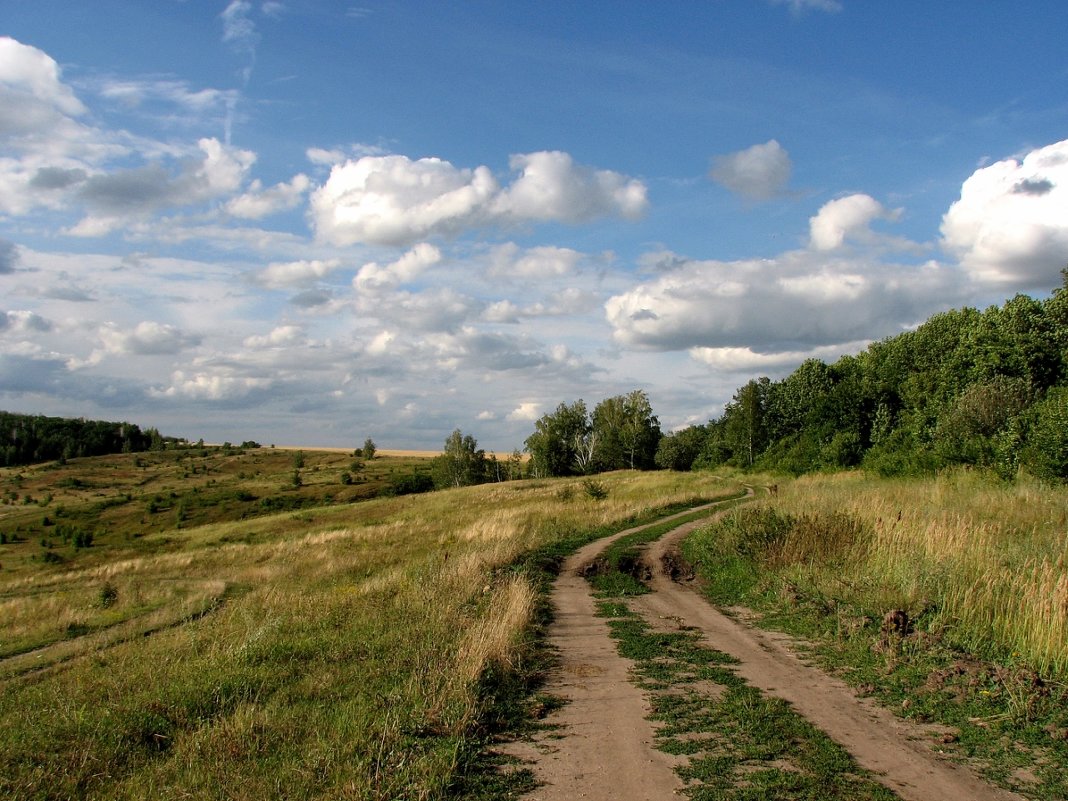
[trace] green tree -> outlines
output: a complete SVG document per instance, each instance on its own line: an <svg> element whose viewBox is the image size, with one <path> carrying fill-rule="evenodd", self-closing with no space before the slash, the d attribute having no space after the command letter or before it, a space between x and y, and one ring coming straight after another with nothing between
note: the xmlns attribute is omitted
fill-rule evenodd
<svg viewBox="0 0 1068 801"><path fill-rule="evenodd" d="M485 452L477 447L477 442L472 436L463 434L460 429L455 429L446 440L443 453L434 460L433 470L438 486L459 487L485 482L487 466Z"/></svg>
<svg viewBox="0 0 1068 801"><path fill-rule="evenodd" d="M1031 410L1031 425L1028 433L1024 462L1035 474L1047 480L1068 480L1068 385L1052 388L1042 401L1034 405Z"/></svg>
<svg viewBox="0 0 1068 801"><path fill-rule="evenodd" d="M592 438L594 442L594 462L598 470L610 470L630 468L650 469L655 465L655 457L661 436L659 421L653 411L647 395L644 391L636 390L629 393L605 399L595 407L592 417Z"/></svg>
<svg viewBox="0 0 1068 801"><path fill-rule="evenodd" d="M687 471L691 470L702 451L708 438L708 429L704 426L691 426L663 436L660 440L655 457L656 467L678 471Z"/></svg>
<svg viewBox="0 0 1068 801"><path fill-rule="evenodd" d="M737 391L731 403L727 405L724 416L727 440L731 447L734 462L742 466L751 467L767 445L767 435L765 421L766 399L770 382L766 377L758 380L751 380Z"/></svg>
<svg viewBox="0 0 1068 801"><path fill-rule="evenodd" d="M569 405L562 402L554 412L543 415L535 424L535 431L525 441L525 447L531 458L531 470L535 476L544 477L573 475L579 468L576 445L588 435L590 424L585 403L580 399Z"/></svg>
<svg viewBox="0 0 1068 801"><path fill-rule="evenodd" d="M367 438L360 453L364 459L371 460L373 459L377 450L376 444L374 442L371 438Z"/></svg>

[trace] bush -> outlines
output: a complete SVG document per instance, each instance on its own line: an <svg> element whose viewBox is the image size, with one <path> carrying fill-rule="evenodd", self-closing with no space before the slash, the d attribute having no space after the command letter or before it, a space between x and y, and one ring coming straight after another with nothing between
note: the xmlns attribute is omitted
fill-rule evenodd
<svg viewBox="0 0 1068 801"><path fill-rule="evenodd" d="M603 500L608 497L608 490L603 483L590 479L583 480L583 488L586 495L593 500Z"/></svg>
<svg viewBox="0 0 1068 801"><path fill-rule="evenodd" d="M415 472L411 474L392 477L389 485L382 494L398 496L428 492L434 489L434 480L429 474Z"/></svg>
<svg viewBox="0 0 1068 801"><path fill-rule="evenodd" d="M118 590L109 580L101 587L98 598L99 604L102 608L108 608L114 605L118 598Z"/></svg>

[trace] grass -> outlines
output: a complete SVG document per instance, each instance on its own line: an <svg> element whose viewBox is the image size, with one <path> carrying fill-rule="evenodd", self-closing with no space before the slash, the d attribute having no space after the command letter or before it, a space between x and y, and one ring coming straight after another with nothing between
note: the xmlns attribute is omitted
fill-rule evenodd
<svg viewBox="0 0 1068 801"><path fill-rule="evenodd" d="M28 538L1 546L0 601L19 613L0 618L0 639L9 654L0 663L0 796L13 799L277 798L422 799L486 795L477 760L484 737L507 723L532 657L532 625L543 613L537 590L565 551L597 534L723 493L722 482L708 475L617 473L598 478L607 495L594 499L574 480L512 482L422 495L323 505L241 519L242 500L204 515L227 518L200 525L192 518L178 525L138 527L154 494L188 498L206 477L182 460L161 457L162 480L127 455L49 470L22 470L20 500L0 509L17 515L51 492L50 508L82 509L74 495L89 492L83 503L117 515L88 549L56 544L65 559L57 565L32 557L41 546ZM293 469L289 453L268 472L267 461L230 468L282 493ZM329 470L309 450L303 471L313 477ZM26 532L27 521L4 515L0 527ZM146 481L140 496L129 482Z"/></svg>
<svg viewBox="0 0 1068 801"><path fill-rule="evenodd" d="M764 695L731 671L732 658L699 642L699 635L690 631L655 631L622 600L601 601L599 613L607 618L621 655L632 660L639 685L650 693L653 720L658 721L657 746L665 752L687 757L687 762L678 768L687 797L704 801L740 801L744 799L804 801L809 800L887 801L895 796L855 765L849 754L779 699Z"/></svg>
<svg viewBox="0 0 1068 801"><path fill-rule="evenodd" d="M818 658L864 693L876 696L905 716L942 725L948 733L944 747L975 763L989 778L1032 798L1068 798L1068 583L1064 534L1068 510L1068 491L1025 482L1014 485L992 483L972 473L951 473L932 480L877 481L859 473L801 478L759 505L741 509L688 538L683 555L698 567L712 600L723 607L741 603L759 610L765 624L812 640ZM896 610L897 627L884 617Z"/></svg>

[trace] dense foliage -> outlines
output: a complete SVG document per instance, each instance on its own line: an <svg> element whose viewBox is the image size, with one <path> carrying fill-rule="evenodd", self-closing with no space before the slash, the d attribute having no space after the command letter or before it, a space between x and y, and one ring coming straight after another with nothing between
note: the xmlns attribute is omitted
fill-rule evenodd
<svg viewBox="0 0 1068 801"><path fill-rule="evenodd" d="M830 365L811 358L783 380L755 379L739 388L720 419L672 434L661 441L656 460L661 467L679 469L727 464L799 473L861 465L885 475L924 473L953 465L972 465L992 470L1008 479L1022 467L1045 479L1068 479L1068 270L1064 285L1043 301L1019 294L1001 306L982 311L966 308L938 314L913 331L877 342L857 356L847 356Z"/></svg>
<svg viewBox="0 0 1068 801"><path fill-rule="evenodd" d="M561 403L554 412L542 416L535 424L535 431L524 442L529 455L531 472L537 476L560 476L595 473L621 469L652 469L661 436L660 426L645 392L636 390L626 394L602 400L590 414L581 399L569 405Z"/></svg>
<svg viewBox="0 0 1068 801"><path fill-rule="evenodd" d="M70 458L145 451L162 448L166 442L156 429L141 430L137 425L124 422L112 422L39 416L0 412L0 466L15 466Z"/></svg>

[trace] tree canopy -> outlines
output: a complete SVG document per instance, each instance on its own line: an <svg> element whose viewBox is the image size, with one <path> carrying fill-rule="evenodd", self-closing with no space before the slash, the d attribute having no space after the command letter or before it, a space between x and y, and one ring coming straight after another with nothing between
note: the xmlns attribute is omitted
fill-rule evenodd
<svg viewBox="0 0 1068 801"><path fill-rule="evenodd" d="M778 469L795 473L860 465L884 474L925 472L953 465L974 465L1011 479L1022 467L1046 479L1068 479L1068 270L1064 285L1043 301L1021 295L983 311L965 308L936 315L914 330L874 343L857 356L847 356L830 365L811 358L782 380L754 379L739 388L719 419L663 438L656 464L677 469L730 464L747 468Z"/></svg>

